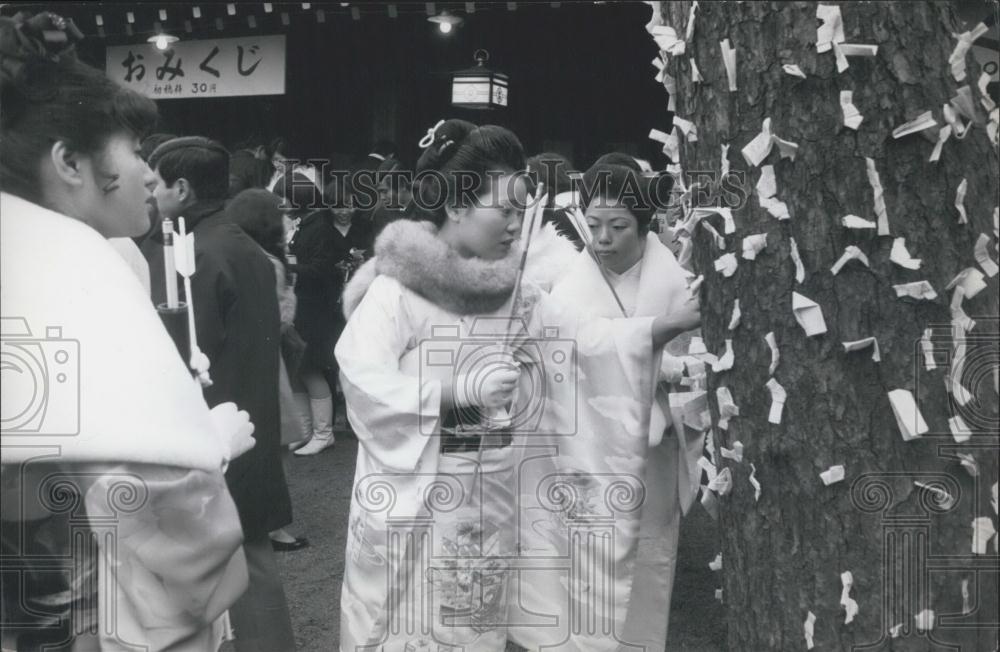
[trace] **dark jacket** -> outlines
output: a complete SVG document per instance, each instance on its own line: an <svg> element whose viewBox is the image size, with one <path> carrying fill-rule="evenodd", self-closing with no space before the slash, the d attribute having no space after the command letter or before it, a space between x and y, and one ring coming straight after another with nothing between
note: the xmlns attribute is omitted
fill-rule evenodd
<svg viewBox="0 0 1000 652"><path fill-rule="evenodd" d="M343 320L338 304L342 271L337 267L341 252L335 245L332 217L327 210L319 210L302 217L298 228L289 244L289 251L294 257L296 263L290 267L296 276L295 287L297 306L294 326L308 346L304 363L323 369L330 367L333 363L334 334Z"/></svg>
<svg viewBox="0 0 1000 652"><path fill-rule="evenodd" d="M281 462L278 376L279 364L280 322L274 268L264 252L241 228L231 222L220 201L200 203L188 209L185 215L188 230L195 233L196 271L192 278L198 347L209 357L212 385L203 392L210 407L229 401L248 412L255 428L256 446L230 463L226 475L227 483L237 506L245 534L248 538L260 536L291 523L291 502Z"/></svg>

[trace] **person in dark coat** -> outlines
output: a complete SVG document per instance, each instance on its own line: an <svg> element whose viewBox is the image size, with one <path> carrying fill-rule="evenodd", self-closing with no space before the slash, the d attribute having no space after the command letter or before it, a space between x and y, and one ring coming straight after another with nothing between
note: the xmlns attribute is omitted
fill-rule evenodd
<svg viewBox="0 0 1000 652"><path fill-rule="evenodd" d="M163 217L185 218L187 230L194 233L196 268L191 280L198 346L209 359L212 384L203 392L210 407L230 400L249 413L255 427L256 447L231 463L226 473L226 480L237 506L244 532L244 546L250 572L250 584L246 594L230 609L238 652L264 650L277 652L295 649L290 619L268 532L291 523L291 503L280 459L279 372L280 321L274 268L261 248L233 222L224 207L229 184L229 154L219 143L202 137L183 137L162 143L149 158L157 183L153 193Z"/></svg>
<svg viewBox="0 0 1000 652"><path fill-rule="evenodd" d="M298 380L304 385L309 397L309 414L311 422L311 439L306 445L293 451L298 456L315 455L334 445L334 404L330 379L336 377L334 356L335 335L343 328L343 319L338 305L343 273L336 265L340 260L335 238L331 212L324 207L322 191L302 174L294 173L278 179L274 191L281 198L294 226L289 244L290 270L296 275L295 288L297 303L294 327L307 345L299 367Z"/></svg>

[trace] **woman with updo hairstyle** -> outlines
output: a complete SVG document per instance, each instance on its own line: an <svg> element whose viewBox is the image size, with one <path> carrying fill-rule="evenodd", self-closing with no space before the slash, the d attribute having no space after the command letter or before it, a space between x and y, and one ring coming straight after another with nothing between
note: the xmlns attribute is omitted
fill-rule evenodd
<svg viewBox="0 0 1000 652"><path fill-rule="evenodd" d="M510 640L530 642L530 634L502 624L531 620L508 610L531 602L539 582L561 583L558 569L516 586L509 559L520 555L552 557L559 543L540 537L547 533L568 537L563 516L537 503L547 492L523 486L516 474L530 468L532 476L576 478L559 444L524 458L525 446L543 433L568 436L583 429L628 439L625 430L648 419L652 394L644 389L654 375L653 352L699 319L691 309L648 319L581 321L572 307L555 303L535 281L544 266L533 260L534 240L522 275L520 239L529 194L523 149L515 134L504 128L449 119L428 130L415 177L413 204L423 220L397 220L387 225L375 242L375 258L362 266L345 290L342 303L348 321L335 349L348 416L359 442L341 602L341 650L378 646L388 652L425 648L428 639L468 649L500 652ZM456 560L446 568L426 568L420 560L441 557ZM612 490L602 479L586 479L596 491Z"/></svg>
<svg viewBox="0 0 1000 652"><path fill-rule="evenodd" d="M583 251L552 291L556 298L576 304L591 318L641 317L696 307L697 297L688 289L692 275L682 268L672 253L649 228L656 210L671 197L672 177L645 175L635 158L623 153L604 154L583 176L583 214L595 257ZM646 499L637 528L636 553L631 568L620 571L614 579L629 606L618 629L622 642L659 651L665 647L681 513L690 507L698 491L703 437L672 416L671 405L680 405L694 394L689 391L673 392L686 366L680 357L687 349L677 345L689 339L681 335L668 344L656 358L655 398L647 421L648 445L641 453ZM621 441L583 431L567 445L583 472L608 472L607 458L622 446ZM612 473L626 473L626 467L611 467ZM689 358L690 369L704 363ZM557 589L554 600L565 599Z"/></svg>
<svg viewBox="0 0 1000 652"><path fill-rule="evenodd" d="M74 45L82 36L71 22L48 12L0 19L0 295L4 311L3 332L2 523L3 649L102 649L209 650L214 621L247 589L247 573L239 518L222 473L227 462L253 445L248 417L231 403L209 410L194 379L135 276L105 239L140 236L150 227L146 207L154 176L139 154L141 138L152 129L158 116L154 102L123 88L75 58Z"/></svg>

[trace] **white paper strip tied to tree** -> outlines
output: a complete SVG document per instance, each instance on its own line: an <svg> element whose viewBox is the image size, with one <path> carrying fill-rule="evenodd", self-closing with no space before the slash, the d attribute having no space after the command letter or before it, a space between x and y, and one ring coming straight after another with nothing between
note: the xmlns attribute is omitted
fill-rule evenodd
<svg viewBox="0 0 1000 652"><path fill-rule="evenodd" d="M888 392L889 400L900 431L904 441L911 441L928 432L928 427L922 416L910 391L902 389L896 389Z"/></svg>

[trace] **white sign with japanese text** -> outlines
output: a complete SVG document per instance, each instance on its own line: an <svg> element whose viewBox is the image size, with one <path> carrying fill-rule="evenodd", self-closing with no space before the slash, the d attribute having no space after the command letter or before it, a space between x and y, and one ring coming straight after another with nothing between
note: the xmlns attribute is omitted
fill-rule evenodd
<svg viewBox="0 0 1000 652"><path fill-rule="evenodd" d="M180 41L161 51L152 44L107 47L106 71L109 77L121 84L153 99L167 99L264 95L279 95L285 93L285 53L286 41L284 35Z"/></svg>

